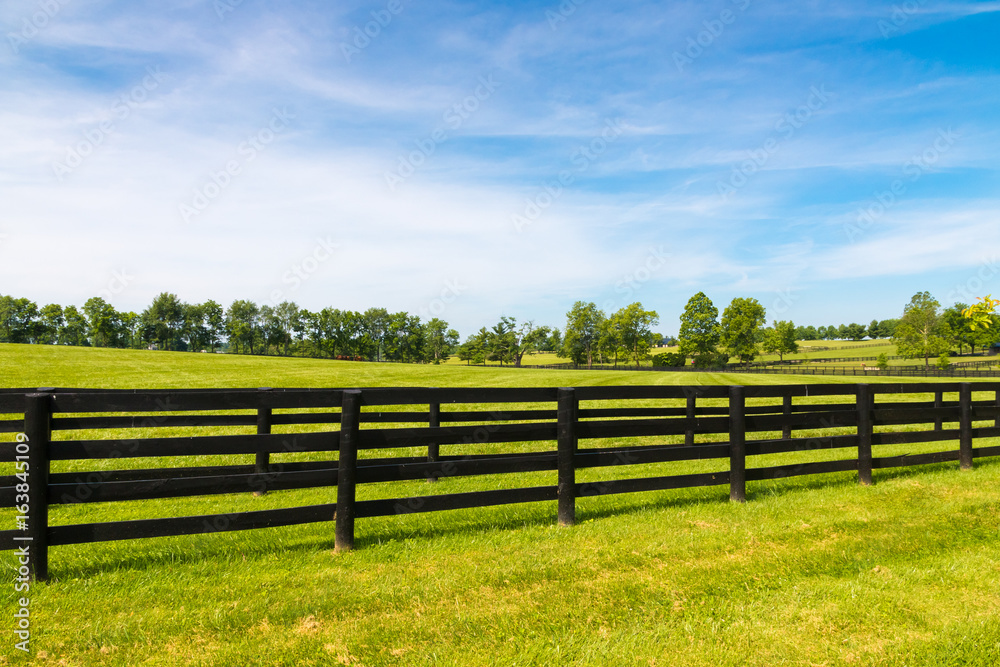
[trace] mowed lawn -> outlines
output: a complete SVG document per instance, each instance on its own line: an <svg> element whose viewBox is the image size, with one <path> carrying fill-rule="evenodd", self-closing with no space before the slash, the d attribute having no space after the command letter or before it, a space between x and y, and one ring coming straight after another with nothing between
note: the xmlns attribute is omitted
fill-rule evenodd
<svg viewBox="0 0 1000 667"><path fill-rule="evenodd" d="M1000 460L982 460L969 472L951 463L875 473L875 486L863 489L849 473L749 483L747 504L729 504L727 486L580 499L577 526L556 527L554 502L358 520L356 552L333 553L333 524L51 548L51 582L31 588L32 655L17 652L13 632L3 632L0 664L124 665L1000 665ZM132 388L197 387L540 386L800 383L802 377L612 371L569 371L376 364L221 355L0 345L0 386ZM132 515L166 516L164 508L198 515L228 501L220 496L84 506L102 521ZM262 507L334 501L333 489L270 493L255 501ZM3 552L5 622L13 625L15 563L10 552ZM434 485L416 481L425 493L472 489L473 480L449 479ZM52 507L55 522L76 522L75 508ZM853 378L810 378L806 381L850 382ZM934 443L926 452L949 448L955 443Z"/></svg>

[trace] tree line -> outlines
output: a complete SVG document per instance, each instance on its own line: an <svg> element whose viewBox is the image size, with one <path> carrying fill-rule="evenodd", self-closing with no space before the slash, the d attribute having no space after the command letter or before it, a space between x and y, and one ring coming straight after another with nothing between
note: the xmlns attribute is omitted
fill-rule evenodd
<svg viewBox="0 0 1000 667"><path fill-rule="evenodd" d="M313 312L287 301L274 306L236 299L227 309L212 300L194 304L184 303L175 294L163 292L142 313L120 312L100 297L90 298L82 308L49 304L40 308L29 299L0 296L0 342L76 345L83 346L184 351L215 351L223 348L230 352L244 354L320 357L359 360L413 362L439 362L447 358L458 344L458 333L437 317L425 322L405 312L392 313L383 308L370 308L363 312L326 308Z"/></svg>
<svg viewBox="0 0 1000 667"><path fill-rule="evenodd" d="M681 366L690 358L696 367L721 367L734 358L746 364L762 353L783 356L797 351L797 340L852 340L892 338L902 356L930 358L956 350L985 348L997 341L997 327L977 326L965 313L970 306L959 303L945 309L925 291L914 296L899 319L874 320L868 325L797 326L791 321L774 321L766 328L766 310L755 298L734 298L722 314L702 291L689 298L681 317L677 339L654 332L660 316L637 302L612 313L605 313L592 302L577 301L567 313L564 330L504 316L492 327L483 327L460 344L459 333L437 317L423 323L418 316L374 307L362 312L331 308L311 312L288 300L274 306L235 299L227 309L213 300L191 305L164 291L142 313L120 312L99 296L89 299L81 308L51 304L40 307L29 299L0 295L0 342L193 351L224 351L241 354L300 356L355 360L439 363L454 355L472 365L492 361L520 367L524 355L537 351L552 351L578 365L609 364L641 364L657 345L679 343L679 351L654 357L654 365ZM987 323L998 319L991 311L980 315Z"/></svg>

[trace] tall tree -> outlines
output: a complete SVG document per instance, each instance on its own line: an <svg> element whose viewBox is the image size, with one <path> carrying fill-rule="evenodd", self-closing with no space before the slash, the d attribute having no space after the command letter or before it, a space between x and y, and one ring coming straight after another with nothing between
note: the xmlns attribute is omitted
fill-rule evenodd
<svg viewBox="0 0 1000 667"><path fill-rule="evenodd" d="M234 346L236 353L254 354L255 344L259 336L259 326L260 309L254 302L245 300L235 300L230 306L226 314L226 329L230 344Z"/></svg>
<svg viewBox="0 0 1000 667"><path fill-rule="evenodd" d="M626 353L635 363L638 369L640 362L649 356L649 351L652 346L653 336L652 327L659 323L659 317L656 311L645 310L640 302L635 302L617 311L613 318L619 333L620 343Z"/></svg>
<svg viewBox="0 0 1000 667"><path fill-rule="evenodd" d="M572 359L577 364L587 363L588 368L592 368L594 354L597 349L600 336L602 323L606 318L605 314L592 302L577 301L566 314L567 321L563 336L560 356Z"/></svg>
<svg viewBox="0 0 1000 667"><path fill-rule="evenodd" d="M797 330L793 322L789 321L774 321L772 327L765 330L762 339L762 348L764 352L771 354L779 354L779 360L783 362L783 355L787 353L792 354L798 352L798 344L796 340L796 334Z"/></svg>
<svg viewBox="0 0 1000 667"><path fill-rule="evenodd" d="M452 349L458 344L458 333L448 327L448 323L438 318L433 318L425 324L427 349L430 361L437 364L448 359Z"/></svg>
<svg viewBox="0 0 1000 667"><path fill-rule="evenodd" d="M929 368L929 358L948 351L949 345L944 336L945 332L944 323L939 312L940 303L924 290L912 296L910 303L905 306L903 315L895 329L892 341L896 345L898 353L904 357L915 358L923 357L925 361L925 368Z"/></svg>
<svg viewBox="0 0 1000 667"><path fill-rule="evenodd" d="M766 320L766 309L754 298L734 298L724 311L721 323L722 333L721 341L730 356L738 357L741 362L748 364L755 358L762 333L762 328Z"/></svg>
<svg viewBox="0 0 1000 667"><path fill-rule="evenodd" d="M39 338L38 342L45 344L54 344L58 341L59 333L64 324L64 319L63 308L58 304L48 304L41 308L39 320L40 325L39 330Z"/></svg>
<svg viewBox="0 0 1000 667"><path fill-rule="evenodd" d="M689 299L680 318L680 330L678 336L681 355L693 357L696 366L702 367L714 365L717 357L717 347L721 339L721 327L718 320L719 312L710 299L703 292L699 292Z"/></svg>
<svg viewBox="0 0 1000 667"><path fill-rule="evenodd" d="M65 306L63 311L64 319L64 324L59 335L59 340L60 344L79 346L89 346L89 341L87 335L89 324L85 316L73 305Z"/></svg>
<svg viewBox="0 0 1000 667"><path fill-rule="evenodd" d="M115 347L119 336L120 324L118 315L113 306L100 297L92 297L83 305L83 310L89 322L89 336L93 347Z"/></svg>
<svg viewBox="0 0 1000 667"><path fill-rule="evenodd" d="M37 322L38 312L37 304L26 298L16 298L9 296L0 296L0 342L19 343L31 343L39 327Z"/></svg>
<svg viewBox="0 0 1000 667"><path fill-rule="evenodd" d="M143 312L142 316L147 326L152 327L152 338L162 350L179 350L185 319L185 310L184 305L175 294L164 292L156 296L150 306Z"/></svg>
<svg viewBox="0 0 1000 667"><path fill-rule="evenodd" d="M868 328L858 323L851 323L845 327L845 337L853 341L860 341L868 334Z"/></svg>

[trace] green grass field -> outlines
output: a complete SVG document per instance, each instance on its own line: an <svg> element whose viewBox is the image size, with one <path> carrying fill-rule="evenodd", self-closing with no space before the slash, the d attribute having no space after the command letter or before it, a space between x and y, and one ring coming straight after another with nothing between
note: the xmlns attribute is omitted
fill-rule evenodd
<svg viewBox="0 0 1000 667"><path fill-rule="evenodd" d="M51 548L51 582L31 588L32 656L14 650L13 633L4 632L0 664L124 665L996 665L1000 658L1000 460L985 460L963 473L953 463L875 473L875 486L863 489L849 473L749 483L746 505L729 504L726 486L581 499L574 528L556 527L554 502L358 520L356 552L334 554L332 524ZM86 387L539 386L800 383L802 377L398 365L157 352L0 345L0 385L10 387ZM240 495L51 508L54 523L189 514L334 501L332 489ZM495 481L465 478L407 484L401 495L481 489ZM12 624L14 559L5 551L4 615ZM953 442L880 450L875 455L947 449ZM671 473L703 470L704 463L672 464ZM809 378L805 382L850 382L853 378ZM751 465L780 463L774 455ZM536 477L553 484L554 473Z"/></svg>

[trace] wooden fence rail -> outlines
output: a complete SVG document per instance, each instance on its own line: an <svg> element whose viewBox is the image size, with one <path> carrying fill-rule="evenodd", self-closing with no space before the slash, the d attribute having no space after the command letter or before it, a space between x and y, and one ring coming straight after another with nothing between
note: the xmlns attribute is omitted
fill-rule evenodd
<svg viewBox="0 0 1000 667"><path fill-rule="evenodd" d="M654 386L549 388L441 388L164 390L0 389L0 433L18 434L0 445L0 485L0 507L15 529L0 531L0 549L28 548L30 573L39 581L48 578L48 548L70 544L332 522L336 550L354 549L355 521L360 518L555 500L557 521L564 526L575 523L577 498L727 484L732 502L746 502L746 482L855 470L862 485L872 484L872 470L953 461L968 470L976 458L1000 455L1000 446L975 446L976 440L1000 436L1000 383L975 383L742 386ZM330 502L316 505L204 515L67 525L50 523L51 506L330 488ZM554 485L380 499L358 499L358 485L489 475L520 475L533 472L555 472ZM579 482L576 473L583 469L685 462L718 461L716 471ZM748 456L845 449L852 453L847 458L748 468ZM959 447L930 453L874 456L877 446L954 441ZM138 458L150 460L149 467L68 471L90 462ZM236 462L169 467L156 464L172 457L239 456ZM222 427L246 427L246 434L224 435L212 431ZM197 435L162 435L173 428L200 429ZM306 453L320 460L290 460L284 455ZM147 437L135 437L133 430L154 429ZM636 438L653 438L653 442L621 443ZM478 444L478 454L461 448ZM293 432L295 426L321 430Z"/></svg>

